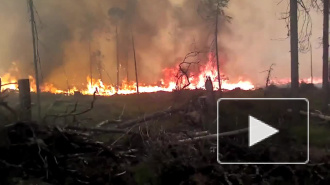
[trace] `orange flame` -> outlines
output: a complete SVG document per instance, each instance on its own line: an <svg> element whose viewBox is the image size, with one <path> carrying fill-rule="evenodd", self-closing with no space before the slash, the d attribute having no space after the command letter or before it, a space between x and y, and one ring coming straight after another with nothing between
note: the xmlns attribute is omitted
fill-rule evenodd
<svg viewBox="0 0 330 185"><path fill-rule="evenodd" d="M132 82L123 81L119 88L117 93L116 86L112 85L105 84L99 79L91 79L89 76L85 79L87 80L87 84L85 89L80 89L73 87L67 90L57 89L53 84L49 83L44 83L40 88L42 92L48 92L56 94L63 94L72 95L77 91L84 95L92 95L96 91L98 95L106 96L110 96L116 94L131 94L136 93L136 83L131 81ZM219 85L217 77L217 71L210 60L205 64L207 65L199 66L199 72L190 72L188 79L183 77L179 82L183 84L187 84L186 89L205 89L205 82L207 77L210 77L213 83L214 89L219 89ZM178 73L178 68L167 68L163 70L163 74L164 78L160 80L160 84L154 85L150 85L139 83L139 92L143 93L147 93L161 91L165 91L170 92L178 88L178 79L175 75ZM235 82L231 82L227 79L222 76L221 83L221 88L225 90L232 90L236 88L240 88L244 90L250 90L256 88L250 80L245 80L241 79ZM17 79L10 72L1 76L1 80L3 85L2 90L9 89L14 90L18 90ZM278 85L290 83L290 79L281 79L272 81L273 84ZM29 77L31 85L31 91L34 92L36 91L35 85L35 81L34 77L30 76ZM322 79L318 78L314 78L313 83L321 83ZM299 80L302 82L310 82L311 78L307 79ZM191 83L188 85L188 81Z"/></svg>
<svg viewBox="0 0 330 185"><path fill-rule="evenodd" d="M0 89L5 89L16 90L18 87L17 83L17 79L9 73L4 74L1 78L1 80L2 88Z"/></svg>

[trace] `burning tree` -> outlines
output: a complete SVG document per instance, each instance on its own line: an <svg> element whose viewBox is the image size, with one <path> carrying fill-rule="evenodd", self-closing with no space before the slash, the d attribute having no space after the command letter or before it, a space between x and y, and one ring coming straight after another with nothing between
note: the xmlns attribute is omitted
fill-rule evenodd
<svg viewBox="0 0 330 185"><path fill-rule="evenodd" d="M178 73L176 75L176 89L178 90L187 88L191 83L190 80L189 70L191 67L191 65L195 65L199 64L201 60L198 57L201 51L193 51L186 54L186 55L182 62L179 65ZM194 58L198 56L197 60L190 62L186 61L190 58Z"/></svg>
<svg viewBox="0 0 330 185"><path fill-rule="evenodd" d="M218 78L219 88L219 92L221 92L221 85L220 72L220 68L218 50L218 32L219 20L223 20L221 19L227 20L227 21L231 19L231 17L225 15L225 13L223 9L227 7L229 0L202 0L198 10L200 14L204 17L204 19L208 20L212 22L214 21L215 23L215 31L214 35L215 39L214 39L216 59L217 65Z"/></svg>
<svg viewBox="0 0 330 185"><path fill-rule="evenodd" d="M104 57L101 52L100 50L95 50L97 51L93 52L91 59L92 59L92 63L96 63L95 64L97 68L97 70L99 74L99 79L103 81L103 77L102 73L104 69L103 62L102 63L102 58Z"/></svg>
<svg viewBox="0 0 330 185"><path fill-rule="evenodd" d="M228 4L229 0L201 0L197 10L200 15L203 19L212 23L215 23L215 27L214 38L211 44L210 49L210 53L214 55L216 61L217 75L217 80L219 84L219 88L218 89L221 93L221 85L222 79L221 81L220 67L218 51L218 29L220 21L228 21L232 18L225 15L224 8L226 8ZM202 51L198 51L195 47L194 51L190 52L184 57L183 61L179 64L179 68L177 73L175 77L176 77L176 89L184 89L188 87L191 83L190 79L194 77L190 75L189 69L191 69L192 65L196 65L200 64L201 60L199 56L202 53L207 53ZM197 58L193 61L188 62L188 59L193 58ZM213 62L213 56L211 60Z"/></svg>
<svg viewBox="0 0 330 185"><path fill-rule="evenodd" d="M113 18L116 26L116 41L117 63L117 83L116 88L118 93L119 87L119 72L120 68L119 57L119 49L118 32L118 27L119 21L123 18L124 14L124 10L121 9L117 7L112 7L114 8L109 9L108 13L111 18Z"/></svg>

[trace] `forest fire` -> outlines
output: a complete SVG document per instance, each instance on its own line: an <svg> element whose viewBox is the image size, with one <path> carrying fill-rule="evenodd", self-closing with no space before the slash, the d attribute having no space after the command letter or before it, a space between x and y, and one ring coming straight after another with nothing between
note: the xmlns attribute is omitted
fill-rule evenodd
<svg viewBox="0 0 330 185"><path fill-rule="evenodd" d="M183 78L180 80L175 74L179 70L176 68L167 68L163 70L165 78L159 80L161 81L156 85L150 85L139 83L139 92L144 93L148 93L152 92L163 91L170 92L177 89L181 89L180 85L185 84L189 82L185 88L190 90L197 89L204 89L205 79L209 76L213 82L214 88L218 90L219 86L217 80L217 71L213 67L211 62L207 62L206 65L200 67L201 72L194 74L196 73L191 72L188 78ZM69 89L65 90L56 88L53 84L49 83L43 83L40 88L42 92L48 92L56 94L67 94L72 95L78 91L84 95L92 95L96 91L98 95L106 96L110 96L116 94L131 94L136 93L136 82L132 81L127 81L123 80L117 92L116 86L111 84L106 84L100 79L92 79L88 76L86 79L86 89L79 89L74 86ZM231 90L236 88L240 88L244 90L249 90L255 88L251 81L240 80L236 83L232 83L227 79L222 79L222 89L227 90ZM4 74L6 75L1 76L3 86L2 90L9 89L14 90L18 90L17 79L9 73ZM34 77L30 76L29 77L31 84L31 91L35 92L35 81Z"/></svg>
<svg viewBox="0 0 330 185"><path fill-rule="evenodd" d="M215 90L219 88L217 77L217 72L212 65L212 62L208 61L206 64L199 67L199 73L195 73L191 72L188 78L187 77L179 79L177 73L179 68L167 68L163 70L163 77L157 85L150 85L139 83L139 92L144 93L148 93L162 91L170 92L181 88L186 85L185 89L193 90L194 89L204 89L205 81L207 77L210 77L213 83ZM92 79L88 76L85 83L86 88L82 89L74 86L69 89L59 89L50 83L43 83L40 88L42 92L47 92L55 94L63 94L72 95L76 92L79 92L84 95L92 95L96 91L96 95L109 96L116 94L132 94L136 93L136 82L123 80L117 92L116 86L112 84L106 84L100 79ZM245 90L251 90L255 88L255 86L251 81L245 80L240 80L236 82L230 82L227 77L226 79L223 74L221 81L222 81L221 88L224 90L231 90L238 88ZM17 80L19 80L9 73L7 73L1 76L2 87L1 90L3 91L7 89L14 90L18 90ZM278 79L270 81L273 85L284 85L289 83L291 79ZM34 92L36 91L35 80L33 76L29 76L30 81L31 85L31 91ZM311 83L311 78L299 80L302 83ZM313 81L314 84L321 83L321 79L315 78Z"/></svg>
<svg viewBox="0 0 330 185"><path fill-rule="evenodd" d="M163 71L163 78L155 85L150 85L142 83L139 83L139 93L148 93L162 91L169 92L180 89L184 86L184 89L194 90L195 89L205 89L204 85L207 77L210 77L216 90L219 88L217 77L217 72L211 61L209 61L204 65L200 65L198 72L187 72L187 76L178 77L179 68L165 68ZM96 91L96 95L107 96L111 96L115 94L132 94L136 93L136 82L123 80L117 92L116 85L104 83L101 79L91 79L88 75L84 86L87 88L78 88L74 85L69 89L60 89L56 87L51 83L43 83L40 88L42 92L47 92L55 94L63 94L72 95L76 92L79 92L84 95L92 95ZM252 82L248 80L239 80L235 82L230 82L229 79L222 75L221 80L222 81L221 88L224 90L231 90L238 88L245 90L251 90L256 88ZM7 89L14 90L18 90L17 78L9 72L1 76L2 90L3 91ZM278 85L290 84L290 79L276 79L271 81L271 84ZM36 91L34 76L29 76L32 92ZM321 83L322 81L319 77L312 80L314 84ZM299 80L302 83L311 83L311 78Z"/></svg>

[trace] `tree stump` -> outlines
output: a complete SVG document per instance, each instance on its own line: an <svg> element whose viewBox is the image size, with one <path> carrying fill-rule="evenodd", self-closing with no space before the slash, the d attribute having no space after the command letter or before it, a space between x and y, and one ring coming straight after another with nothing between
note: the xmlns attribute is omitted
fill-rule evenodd
<svg viewBox="0 0 330 185"><path fill-rule="evenodd" d="M209 110L213 110L216 106L215 93L213 89L213 85L212 81L210 77L207 77L205 84L206 92L206 101L208 109Z"/></svg>
<svg viewBox="0 0 330 185"><path fill-rule="evenodd" d="M32 116L31 109L31 101L30 88L30 84L29 79L21 79L19 80L18 81L19 94L20 112L20 120L23 121L30 121Z"/></svg>

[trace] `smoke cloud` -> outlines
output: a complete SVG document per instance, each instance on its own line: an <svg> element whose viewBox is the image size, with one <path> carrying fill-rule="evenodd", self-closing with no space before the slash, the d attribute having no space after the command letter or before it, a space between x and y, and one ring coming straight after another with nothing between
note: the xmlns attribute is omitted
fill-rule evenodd
<svg viewBox="0 0 330 185"><path fill-rule="evenodd" d="M118 37L118 55L120 62L120 79L134 80L134 64L132 46L132 35L134 37L140 81L147 83L155 83L162 78L162 70L167 67L173 67L178 64L186 54L196 48L200 50L207 50L212 41L214 32L214 23L205 20L198 10L200 0L158 0L154 1L146 0L99 1L81 0L59 1L34 1L37 12L36 19L38 26L40 59L43 81L51 83L60 88L67 88L67 84L85 87L86 77L91 74L90 61L92 61L92 71L93 77L101 78L105 83L116 84L117 39ZM252 81L258 85L264 83L266 74L258 73L267 69L272 63L276 64L273 76L279 78L288 78L290 74L289 40L277 41L272 39L285 37L287 33L285 22L278 20L279 14L285 10L285 5L278 5L272 1L231 0L225 12L233 18L230 23L222 21L219 26L219 52L221 60L221 68L229 79L234 81L241 78ZM0 36L0 75L8 72L15 62L20 70L19 78L34 74L33 69L32 40L29 13L26 0L0 1L0 21L1 25ZM317 48L322 29L322 16L313 12L313 38L314 76L321 76L322 50ZM310 73L309 54L300 54L300 77L309 77Z"/></svg>

